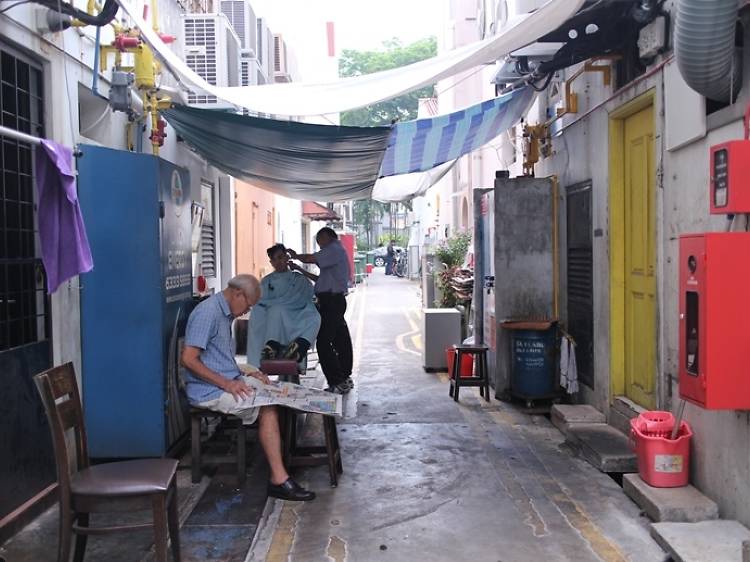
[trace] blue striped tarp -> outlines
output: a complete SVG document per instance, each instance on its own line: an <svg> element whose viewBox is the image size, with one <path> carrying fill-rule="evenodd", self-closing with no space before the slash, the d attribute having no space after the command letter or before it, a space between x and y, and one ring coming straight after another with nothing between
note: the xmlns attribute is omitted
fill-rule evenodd
<svg viewBox="0 0 750 562"><path fill-rule="evenodd" d="M390 136L380 172L381 177L425 171L444 163L458 158L481 147L514 125L524 114L534 97L532 88L524 88L453 113L432 118L399 123L394 126Z"/></svg>

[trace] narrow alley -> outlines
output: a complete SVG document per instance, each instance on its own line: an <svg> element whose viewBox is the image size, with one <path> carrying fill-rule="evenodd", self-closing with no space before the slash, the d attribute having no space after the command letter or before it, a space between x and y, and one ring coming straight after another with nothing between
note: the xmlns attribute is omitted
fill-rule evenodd
<svg viewBox="0 0 750 562"><path fill-rule="evenodd" d="M356 349L356 391L347 398L347 417L338 424L343 451L344 473L336 490L329 487L326 469L309 469L302 480L319 493L315 502L300 504L277 502L264 526L260 528L249 560L292 561L483 561L660 561L666 558L648 534L647 521L613 480L567 450L562 434L543 416L527 416L511 405L493 399L489 404L479 398L478 389L463 389L459 405L449 398L446 374L425 373L421 366L419 287L408 280L385 277L380 269L357 291L350 317Z"/></svg>
<svg viewBox="0 0 750 562"><path fill-rule="evenodd" d="M488 403L479 398L478 389L462 389L458 405L449 397L446 373L426 373L421 366L419 287L409 280L385 276L380 268L350 295L348 317L355 349L355 390L344 400L345 416L337 422L345 469L337 488L331 488L325 466L296 471L299 481L319 494L315 502L297 503L264 498L267 468L258 448L249 448L250 469L245 487L236 488L234 466L205 476L199 484L190 484L190 454L183 456L178 474L183 562L225 561L270 562L468 561L481 562L577 561L662 561L666 557L648 534L648 521L614 481L578 457L566 446L564 437L545 416L523 414L516 406L493 399ZM54 506L0 549L0 557L9 562L39 562L56 557L58 509ZM151 531L90 538L87 559L115 562L150 562L153 558ZM306 377L305 384L323 384L319 368ZM320 435L314 426L305 433ZM129 520L148 517L134 513Z"/></svg>

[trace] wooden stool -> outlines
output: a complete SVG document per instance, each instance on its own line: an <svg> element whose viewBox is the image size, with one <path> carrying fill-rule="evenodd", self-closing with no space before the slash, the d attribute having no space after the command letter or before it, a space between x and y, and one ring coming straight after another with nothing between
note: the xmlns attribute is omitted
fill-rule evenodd
<svg viewBox="0 0 750 562"><path fill-rule="evenodd" d="M335 417L321 414L306 413L306 415L322 415L325 446L298 446L297 441L297 423L299 412L285 407L282 418L282 437L283 445L282 452L285 465L288 469L299 467L328 465L331 487L337 487L338 477L343 471L340 448L337 432ZM299 384L298 364L292 360L263 360L260 369L268 375L277 375L280 380Z"/></svg>
<svg viewBox="0 0 750 562"><path fill-rule="evenodd" d="M192 482L197 483L201 481L202 463L217 464L237 464L237 485L242 487L246 478L246 450L247 426L243 424L241 419L233 415L195 407L191 406L190 410L191 428L191 445L192 459L191 464ZM236 455L206 455L202 454L201 431L202 420L219 419L220 426L232 426L236 433Z"/></svg>
<svg viewBox="0 0 750 562"><path fill-rule="evenodd" d="M328 465L331 487L337 487L338 481L338 475L343 473L343 467L339 442L337 432L335 417L329 415L306 413L307 416L318 415L322 416L324 438L325 444L321 446L298 446L297 441L297 418L298 414L295 410L287 409L284 427L284 461L287 468L318 466Z"/></svg>
<svg viewBox="0 0 750 562"><path fill-rule="evenodd" d="M485 346L463 345L454 345L453 349L456 355L453 364L453 372L451 376L449 392L449 396L453 397L457 403L459 399L459 391L461 386L472 387L480 386L480 396L484 397L489 403L490 399L489 382L487 363L487 352L488 348ZM470 377L460 377L462 358L465 354L474 355L475 374Z"/></svg>

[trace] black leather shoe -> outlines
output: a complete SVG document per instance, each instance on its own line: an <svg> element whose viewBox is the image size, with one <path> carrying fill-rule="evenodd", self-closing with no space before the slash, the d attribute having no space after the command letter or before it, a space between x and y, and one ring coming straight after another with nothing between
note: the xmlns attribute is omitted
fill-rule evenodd
<svg viewBox="0 0 750 562"><path fill-rule="evenodd" d="M272 497L290 501L310 501L316 498L315 493L304 489L291 478L288 478L285 482L279 485L275 485L269 482L267 490L269 496Z"/></svg>

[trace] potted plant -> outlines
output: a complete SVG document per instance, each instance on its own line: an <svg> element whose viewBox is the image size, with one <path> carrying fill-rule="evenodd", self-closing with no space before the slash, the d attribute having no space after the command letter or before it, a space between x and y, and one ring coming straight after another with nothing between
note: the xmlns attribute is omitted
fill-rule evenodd
<svg viewBox="0 0 750 562"><path fill-rule="evenodd" d="M435 250L435 254L439 261L444 265L444 269L437 274L437 284L441 294L441 297L437 304L440 308L451 308L456 306L459 301L456 291L450 282L456 271L463 263L471 242L471 234L468 232L459 232L441 242Z"/></svg>

